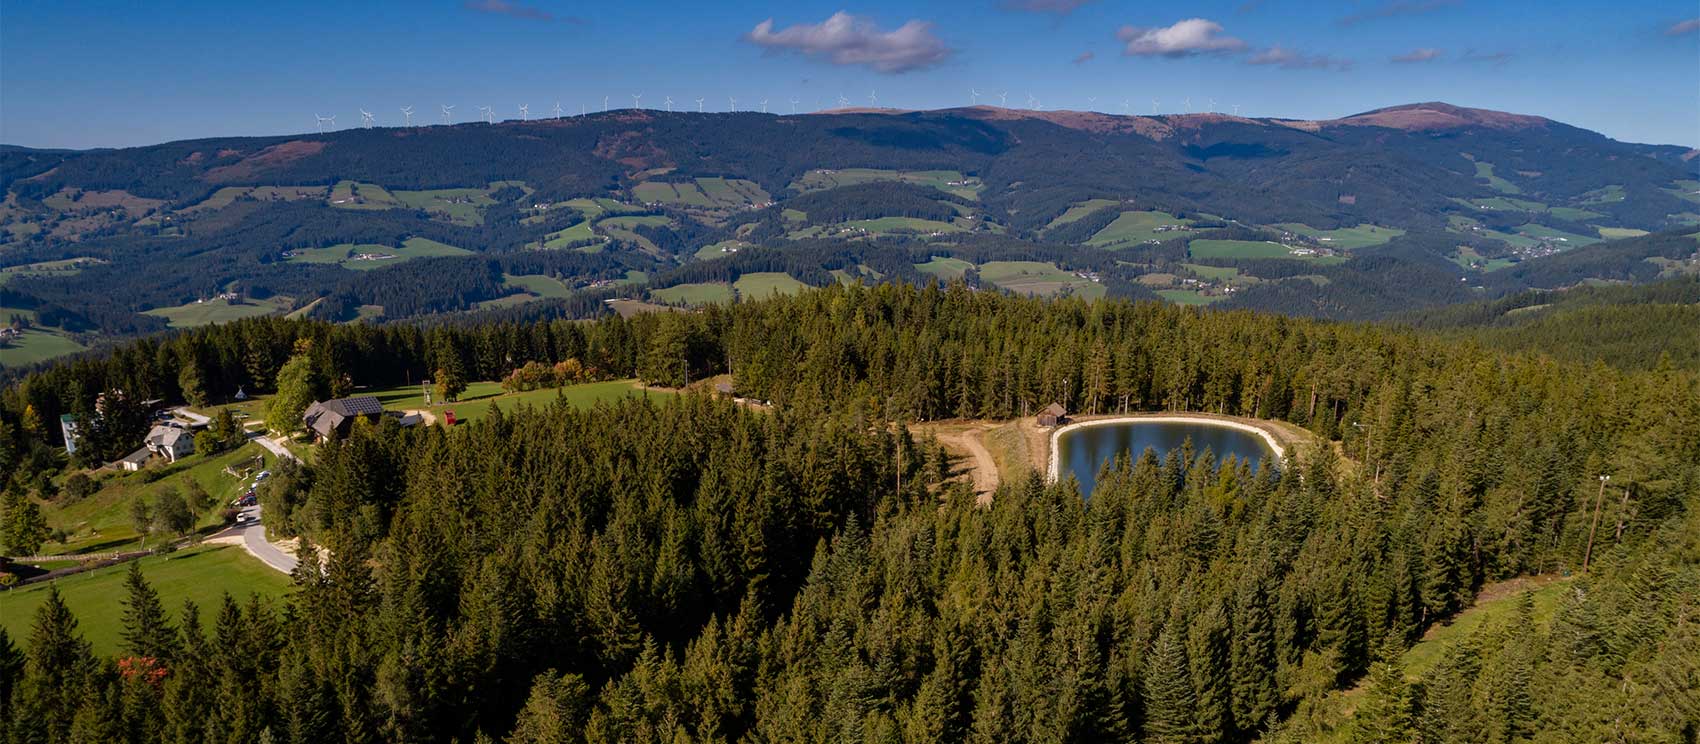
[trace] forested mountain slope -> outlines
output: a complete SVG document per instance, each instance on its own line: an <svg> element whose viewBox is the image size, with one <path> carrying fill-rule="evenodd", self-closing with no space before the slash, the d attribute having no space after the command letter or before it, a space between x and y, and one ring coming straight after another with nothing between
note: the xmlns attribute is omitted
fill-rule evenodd
<svg viewBox="0 0 1700 744"><path fill-rule="evenodd" d="M1120 302L1040 301L965 288L837 287L764 302L578 323L368 326L258 318L125 346L113 355L32 374L0 395L0 461L15 492L58 467L53 432L26 423L80 410L96 432L120 426L127 395L178 398L182 379L196 379L212 395L269 389L286 358L318 384L388 385L439 368L490 379L526 362L579 362L669 385L730 372L740 394L774 401L767 413L704 396L576 411L564 406L507 413L455 428L358 427L302 468L280 472L262 494L268 521L331 549L329 566L302 569L287 613L229 604L208 632L150 609L126 653L161 659L160 684L128 683L114 660L91 658L67 614L48 603L31 638L1 642L0 684L17 714L0 717L15 741L220 739L311 741L649 741L1248 741L1270 733L1303 739L1306 707L1370 670L1380 647L1401 647L1464 606L1485 581L1578 568L1584 556L1647 575L1636 594L1585 595L1569 613L1579 631L1531 649L1566 649L1563 684L1519 687L1507 730L1679 741L1700 729L1692 623L1698 560L1689 537L1700 493L1700 380L1692 370L1624 371L1493 351L1406 330ZM1195 410L1288 421L1312 431L1319 443L1279 469L1258 471L1188 451L1116 462L1086 501L1070 483L1007 482L983 508L967 488L945 482L943 453L902 424L950 416L1009 418L1054 400L1075 411ZM1438 691L1407 697L1367 735L1410 739L1417 719L1501 715L1498 701ZM1622 530L1589 529L1600 473L1622 491ZM1622 608L1636 623L1602 629L1587 618ZM125 390L96 415L87 400L100 391ZM1526 668L1561 669L1520 655Z"/></svg>
<svg viewBox="0 0 1700 744"><path fill-rule="evenodd" d="M0 149L0 284L7 323L89 345L198 322L300 310L328 320L397 319L556 299L611 291L666 304L671 288L701 276L731 286L744 272L736 256L754 248L786 255L790 277L817 287L835 281L917 281L966 275L1021 294L1141 297L1354 319L1596 279L1639 282L1699 270L1700 160L1681 148L1623 143L1546 119L1428 103L1320 122L1211 115L1134 116L976 108L918 112L841 112L788 116L623 110L563 119L349 130L310 135L210 139L87 152ZM970 262L972 272L933 263L939 258Z"/></svg>

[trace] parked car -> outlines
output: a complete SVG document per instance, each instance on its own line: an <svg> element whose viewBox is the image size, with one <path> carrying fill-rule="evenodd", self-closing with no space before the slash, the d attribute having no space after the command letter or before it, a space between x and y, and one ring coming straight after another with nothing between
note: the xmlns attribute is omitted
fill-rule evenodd
<svg viewBox="0 0 1700 744"><path fill-rule="evenodd" d="M268 469L267 471L262 471L255 476L253 483L256 486L270 477L271 473Z"/></svg>

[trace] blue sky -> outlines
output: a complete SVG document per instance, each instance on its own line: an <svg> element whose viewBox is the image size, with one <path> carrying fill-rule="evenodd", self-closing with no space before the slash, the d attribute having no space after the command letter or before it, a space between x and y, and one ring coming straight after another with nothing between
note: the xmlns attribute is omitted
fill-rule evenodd
<svg viewBox="0 0 1700 744"><path fill-rule="evenodd" d="M966 0L921 4L886 0L672 3L586 3L545 0L331 3L97 3L0 0L0 142L42 147L124 146L203 136L312 132L315 114L337 115L337 127L357 126L362 106L383 126L401 123L400 105L413 105L415 122L438 121L440 104L454 104L456 121L470 120L487 104L502 118L518 118L518 103L544 117L558 100L566 111L631 106L631 93L642 92L645 107L693 108L701 96L707 109L758 108L763 97L775 113L834 106L840 94L863 106L874 90L882 107L935 108L967 104L971 87L988 94L1007 91L1012 108L1036 97L1042 107L1121 112L1124 99L1135 113L1182 111L1182 99L1252 116L1327 118L1400 103L1431 100L1542 115L1629 141L1700 146L1700 14L1693 0L1632 2L1439 0L1235 0L1185 3L1060 0Z"/></svg>

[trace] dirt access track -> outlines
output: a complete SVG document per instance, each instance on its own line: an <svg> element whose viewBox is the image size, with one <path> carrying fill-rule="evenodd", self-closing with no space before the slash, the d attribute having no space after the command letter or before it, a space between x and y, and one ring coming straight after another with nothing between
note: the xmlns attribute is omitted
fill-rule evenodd
<svg viewBox="0 0 1700 744"><path fill-rule="evenodd" d="M1029 471L1049 473L1053 438L1056 428L1039 426L1033 416L1003 421L963 420L932 422L915 426L916 431L931 434L957 459L952 462L952 474L971 483L980 503L989 503L992 494L1004 480L1020 477ZM1182 412L1151 412L1147 413L1087 415L1067 418L1067 425L1114 421L1179 420L1225 424L1256 430L1288 457L1314 444L1314 437L1307 431L1291 423L1206 413Z"/></svg>

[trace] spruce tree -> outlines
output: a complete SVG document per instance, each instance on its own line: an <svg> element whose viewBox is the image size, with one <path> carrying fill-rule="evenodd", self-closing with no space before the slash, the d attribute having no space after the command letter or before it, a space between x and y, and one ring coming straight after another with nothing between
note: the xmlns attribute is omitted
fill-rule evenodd
<svg viewBox="0 0 1700 744"><path fill-rule="evenodd" d="M124 601L121 636L124 651L132 656L151 658L168 667L176 659L180 646L176 629L172 627L161 604L158 594L145 579L140 569L140 561L131 561L125 579L126 597Z"/></svg>
<svg viewBox="0 0 1700 744"><path fill-rule="evenodd" d="M1365 692L1359 702L1351 727L1351 741L1355 744L1397 744L1411 741L1413 733L1413 712L1410 691L1401 662L1402 647L1394 637L1390 636L1381 643L1376 660L1369 669Z"/></svg>
<svg viewBox="0 0 1700 744"><path fill-rule="evenodd" d="M1145 732L1147 741L1157 744L1195 744L1201 740L1197 726L1197 708L1191 669L1183 640L1185 624L1172 617L1162 630L1148 655L1144 684Z"/></svg>

